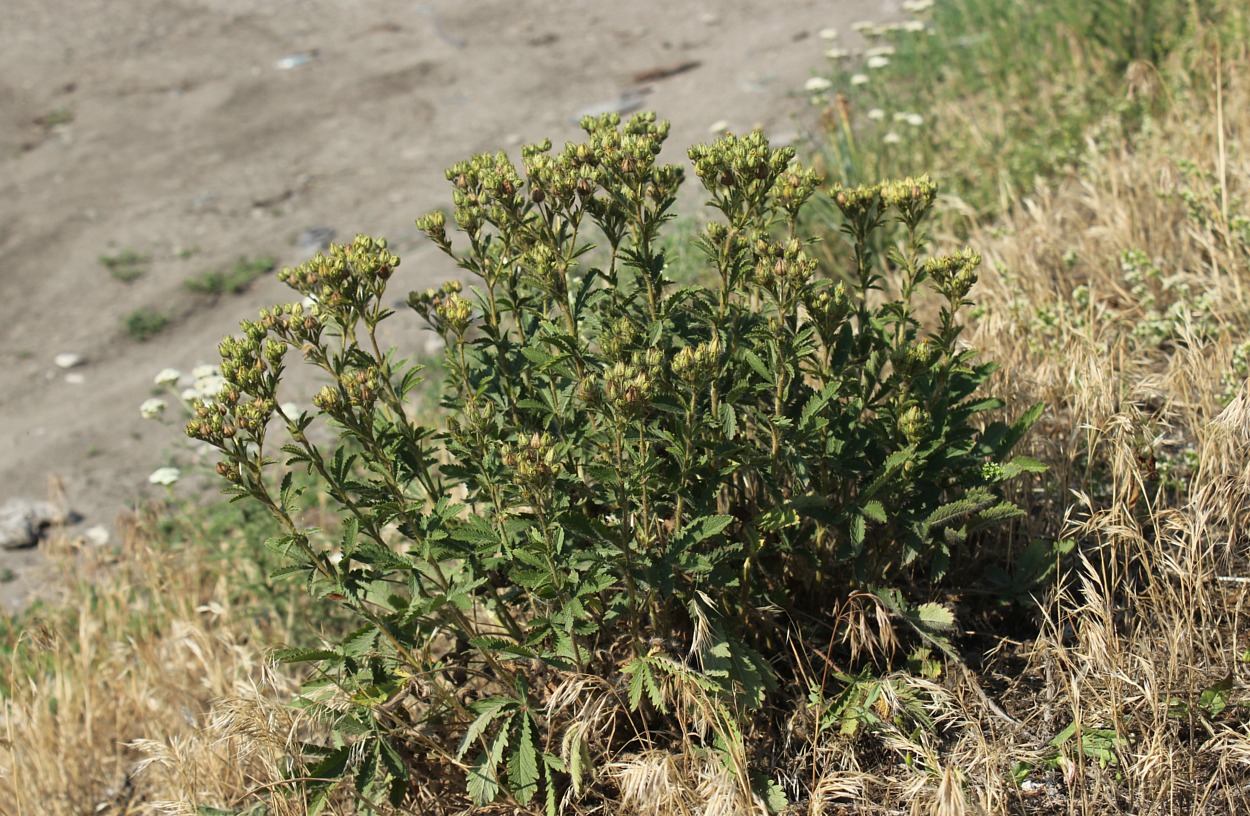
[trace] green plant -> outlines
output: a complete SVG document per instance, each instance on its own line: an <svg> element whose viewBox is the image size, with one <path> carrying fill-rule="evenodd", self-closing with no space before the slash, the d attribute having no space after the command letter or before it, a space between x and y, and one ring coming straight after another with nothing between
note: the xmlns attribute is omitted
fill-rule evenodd
<svg viewBox="0 0 1250 816"><path fill-rule="evenodd" d="M123 318L123 324L126 331L135 341L144 342L160 333L168 324L170 319L167 315L149 307L141 307Z"/></svg>
<svg viewBox="0 0 1250 816"><path fill-rule="evenodd" d="M254 280L272 271L276 265L276 260L271 256L262 256L252 259L241 256L231 268L206 271L184 282L184 286L192 292L217 296L228 294L239 294L246 290Z"/></svg>
<svg viewBox="0 0 1250 816"><path fill-rule="evenodd" d="M308 748L310 779L352 779L360 798L403 800L417 774L427 789L445 785L448 765L465 769L467 796L480 805L500 797L553 812L565 787L583 792L595 773L593 761L623 747L690 743L719 757L748 799L756 793L781 808L782 792L752 765L745 739L779 680L797 671L785 656L794 635L826 637L829 605L857 588L891 587L882 597L931 644L946 644L929 630L954 620L936 603L911 607L909 599L976 559L978 531L1019 515L1000 487L1040 464L1008 455L1042 411L1039 405L1013 423L977 421L1003 403L977 393L994 368L957 343L979 259L972 251L926 259L923 224L937 192L927 177L832 191L855 276L848 284L823 279L799 230L799 212L821 182L757 132L690 148L695 171L719 216L696 237L713 286L672 284L663 236L684 172L655 162L669 127L648 115L583 119L588 139L552 155L550 141L523 149L523 176L501 152L457 164L447 172L467 249L453 247L441 211L417 222L432 241L480 282L466 297L458 282L410 296L408 303L446 338L445 431L409 419L420 368L378 343L378 326L392 314L384 290L400 261L383 242L363 235L279 276L312 303L268 308L220 345L225 386L212 402L198 402L186 433L220 449L228 492L268 507L287 532L274 543L314 593L347 606L361 627L334 646L285 654L319 667L303 703L335 723L340 741ZM587 677L600 677L632 727L593 744L579 718L552 700ZM343 517L342 535L329 541L301 519L293 473L275 464L280 449L289 468L305 468ZM288 414L276 397L291 348L331 377L306 413ZM938 297L936 324L922 327L916 301L927 288ZM889 222L905 236L883 259L873 250ZM887 272L900 295L882 297ZM463 794L444 786L443 806Z"/></svg>
<svg viewBox="0 0 1250 816"><path fill-rule="evenodd" d="M150 257L138 253L127 248L115 256L100 256L99 261L109 272L113 278L125 283L130 283L147 273L150 261Z"/></svg>
<svg viewBox="0 0 1250 816"><path fill-rule="evenodd" d="M1215 16L1218 3L1177 0L1060 0L1042 3L1006 3L995 0L950 0L934 4L916 4L916 19L866 29L871 46L861 54L833 51L832 87L839 91L838 104L826 105L829 96L821 91L816 101L826 107L827 160L839 177L855 181L912 172L917 166L941 175L951 192L963 199L980 218L1004 210L1033 189L1035 180L1076 167L1092 145L1115 149L1164 111L1166 62Z"/></svg>

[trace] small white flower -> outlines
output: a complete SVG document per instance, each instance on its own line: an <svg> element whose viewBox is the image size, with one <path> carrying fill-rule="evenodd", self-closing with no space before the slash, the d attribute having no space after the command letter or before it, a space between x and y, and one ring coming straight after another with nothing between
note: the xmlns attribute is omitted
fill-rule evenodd
<svg viewBox="0 0 1250 816"><path fill-rule="evenodd" d="M709 127L709 133L720 135L728 132L730 125L727 120L722 119L717 121L710 126Z"/></svg>
<svg viewBox="0 0 1250 816"><path fill-rule="evenodd" d="M221 375L217 366L208 364L196 366L191 372L191 376L197 380L202 380L211 377Z"/></svg>
<svg viewBox="0 0 1250 816"><path fill-rule="evenodd" d="M148 476L148 481L153 484L168 486L172 485L177 482L180 476L180 469L173 467L163 467L158 469Z"/></svg>
<svg viewBox="0 0 1250 816"><path fill-rule="evenodd" d="M805 89L810 92L816 93L820 93L828 90L832 87L832 83L828 79L821 77L810 77L805 84Z"/></svg>
<svg viewBox="0 0 1250 816"><path fill-rule="evenodd" d="M862 21L858 21L852 24L852 28L854 31L862 33L872 29L875 27L875 22L864 20Z"/></svg>
<svg viewBox="0 0 1250 816"><path fill-rule="evenodd" d="M906 120L908 124L914 127L918 127L924 124L924 118L922 115L915 113L911 113L907 115Z"/></svg>
<svg viewBox="0 0 1250 816"><path fill-rule="evenodd" d="M195 388L198 394L201 399L211 399L216 397L226 386L226 382L224 378L219 375L203 378L197 381Z"/></svg>
<svg viewBox="0 0 1250 816"><path fill-rule="evenodd" d="M905 122L911 114L907 112L895 112L892 118L894 122L898 123Z"/></svg>
<svg viewBox="0 0 1250 816"><path fill-rule="evenodd" d="M833 28L825 28L818 31L818 36L822 39L829 41L837 39L838 35L837 29Z"/></svg>
<svg viewBox="0 0 1250 816"><path fill-rule="evenodd" d="M912 33L916 33L924 31L927 27L923 21L917 20L909 20L903 24L903 30Z"/></svg>
<svg viewBox="0 0 1250 816"><path fill-rule="evenodd" d="M851 54L848 50L841 48L834 48L828 50L826 53L826 57L831 60L840 60L848 58Z"/></svg>
<svg viewBox="0 0 1250 816"><path fill-rule="evenodd" d="M850 79L850 83L857 86L866 84L869 82L869 78L866 74L860 73L856 73Z"/></svg>
<svg viewBox="0 0 1250 816"><path fill-rule="evenodd" d="M177 369L171 368L166 368L158 372L154 379L155 385L163 387L176 385L182 374Z"/></svg>
<svg viewBox="0 0 1250 816"><path fill-rule="evenodd" d="M920 13L928 10L932 8L934 4L934 0L905 0L902 4L903 9L911 13Z"/></svg>
<svg viewBox="0 0 1250 816"><path fill-rule="evenodd" d="M165 410L167 405L164 400L157 398L150 398L142 403L140 407L141 416L146 419L154 419L160 416Z"/></svg>
<svg viewBox="0 0 1250 816"><path fill-rule="evenodd" d="M298 418L302 412L298 404L291 402L281 403L280 407L283 414L287 417L293 420Z"/></svg>
<svg viewBox="0 0 1250 816"><path fill-rule="evenodd" d="M180 398L185 402L189 403L200 398L200 392L194 388L186 388L180 394Z"/></svg>
<svg viewBox="0 0 1250 816"><path fill-rule="evenodd" d="M881 121L885 119L885 111L879 108L872 108L867 113L867 117L874 121Z"/></svg>
<svg viewBox="0 0 1250 816"><path fill-rule="evenodd" d="M889 65L890 61L888 57L882 56L873 56L868 59L866 63L868 68L873 69L878 69Z"/></svg>
<svg viewBox="0 0 1250 816"><path fill-rule="evenodd" d="M901 136L897 133L892 131L885 134L882 141L887 144L896 144L902 142Z"/></svg>
<svg viewBox="0 0 1250 816"><path fill-rule="evenodd" d="M890 56L895 53L894 47L886 45L887 46L880 46L869 49L864 52L866 57Z"/></svg>

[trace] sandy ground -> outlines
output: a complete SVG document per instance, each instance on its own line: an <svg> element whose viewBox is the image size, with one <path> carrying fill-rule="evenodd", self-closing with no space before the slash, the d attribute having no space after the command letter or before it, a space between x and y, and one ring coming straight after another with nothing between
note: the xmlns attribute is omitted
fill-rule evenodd
<svg viewBox="0 0 1250 816"><path fill-rule="evenodd" d="M899 0L617 0L469 0L417 3L394 0L6 0L0 44L0 505L12 497L46 498L51 479L79 519L75 530L112 525L118 513L164 491L146 482L155 467L186 462L187 450L176 424L142 420L137 406L152 393L156 371L213 362L216 342L262 306L288 300L288 290L268 277L241 294L213 298L188 292L184 281L244 257L270 255L286 266L307 258L297 239L306 228L329 227L343 241L359 231L387 237L405 260L393 284L397 298L453 274L412 225L415 217L450 200L443 168L469 155L551 137L556 144L578 137L578 114L628 101L674 122L667 160L682 162L684 146L711 138L709 127L722 120L738 133L758 125L776 139L793 139L811 115L802 83L825 66L823 28L839 29L838 46L856 45L852 21L897 16ZM38 584L38 553L0 553L0 601L14 602ZM172 323L153 339L138 343L123 329L123 318L144 307L167 313ZM149 258L144 274L129 283L117 280L99 260L128 250ZM395 318L399 339L421 342L417 318L409 313ZM53 360L59 354L80 354L83 364L63 370Z"/></svg>

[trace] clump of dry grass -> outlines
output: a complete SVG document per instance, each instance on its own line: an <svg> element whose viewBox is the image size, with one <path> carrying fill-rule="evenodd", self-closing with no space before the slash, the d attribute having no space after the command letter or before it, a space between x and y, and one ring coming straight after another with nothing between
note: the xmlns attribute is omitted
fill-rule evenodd
<svg viewBox="0 0 1250 816"><path fill-rule="evenodd" d="M221 562L208 559L209 541L187 549L173 549L152 531L153 518L135 519L123 533L120 551L108 554L61 539L50 545L50 557L65 569L63 596L31 613L7 652L4 678L9 691L0 701L0 812L8 816L74 814L197 813L197 805L231 806L252 792L282 780L287 769L285 754L298 725L282 704L293 693L293 678L266 665L263 649L286 635L280 622L252 618L239 598L233 599ZM269 813L302 814L301 802L273 796Z"/></svg>
<svg viewBox="0 0 1250 816"><path fill-rule="evenodd" d="M1080 175L1040 188L1010 215L970 237L987 260L979 295L986 309L970 340L1003 367L1001 392L1025 402L1041 400L1050 408L1034 440L1035 453L1052 465L1052 488L1034 504L1036 526L1076 540L1076 559L1043 605L1044 630L1024 651L1025 665L1007 699L1035 743L1076 730L1052 747L1053 760L1031 772L1050 789L1029 812L1140 813L1244 812L1250 805L1250 729L1243 696L1247 557L1244 527L1250 507L1250 393L1232 361L1250 326L1250 250L1237 220L1250 187L1250 156L1243 151L1250 120L1249 63L1244 53L1198 72L1195 88L1208 81L1213 90L1180 104L1167 119L1123 151L1090 158ZM1137 252L1161 270L1146 292L1125 274L1124 254ZM1011 756L1029 743L1017 736L985 744L991 752ZM1161 320L1157 331L1140 331L1148 322Z"/></svg>

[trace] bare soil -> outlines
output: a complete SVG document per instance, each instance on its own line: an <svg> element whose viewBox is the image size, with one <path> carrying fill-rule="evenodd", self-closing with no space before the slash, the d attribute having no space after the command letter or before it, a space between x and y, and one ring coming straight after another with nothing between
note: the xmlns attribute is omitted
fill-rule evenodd
<svg viewBox="0 0 1250 816"><path fill-rule="evenodd" d="M245 257L274 256L283 265L299 263L312 252L296 245L302 231L325 226L347 241L358 231L388 237L405 262L394 281L396 298L455 274L414 229L415 217L450 200L443 168L475 152L509 149L550 136L557 145L579 136L577 116L622 104L652 110L674 122L667 161L684 161L684 146L713 138L708 128L722 119L737 133L759 126L776 139L794 139L812 115L803 81L825 68L823 28L838 28L840 46L857 45L851 22L897 16L899 0L697 0L686 2L575 0L437 0L425 4L390 0L7 0L0 32L0 475L0 504L14 497L44 498L52 490L79 516L77 529L112 524L118 513L165 492L146 481L155 467L189 461L178 423L143 420L137 406L152 393L156 371L213 362L217 341L262 306L287 301L289 293L270 275L240 294L215 297L190 293L185 281ZM4 600L12 604L38 584L37 554L0 554ZM169 316L170 324L145 343L131 338L122 320L143 307ZM139 278L119 281L99 259L128 251L149 258ZM396 317L399 341L421 342L415 314ZM62 370L53 359L64 352L82 355L82 365ZM176 489L197 490L194 479Z"/></svg>

